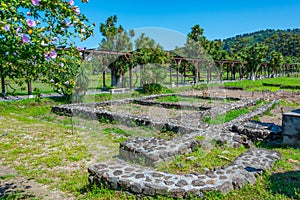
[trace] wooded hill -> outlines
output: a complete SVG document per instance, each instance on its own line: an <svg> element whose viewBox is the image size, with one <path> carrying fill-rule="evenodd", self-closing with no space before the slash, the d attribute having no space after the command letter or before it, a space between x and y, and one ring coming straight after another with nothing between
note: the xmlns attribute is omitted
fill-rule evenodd
<svg viewBox="0 0 300 200"><path fill-rule="evenodd" d="M273 50L282 53L283 56L287 57L293 57L293 61L296 58L299 63L300 59L300 28L295 29L279 30L269 29L258 31L252 33L248 33L229 38L223 40L224 44L224 50L229 52L231 47L243 46L247 46L251 45L255 43L260 43L264 42L269 48L270 53Z"/></svg>

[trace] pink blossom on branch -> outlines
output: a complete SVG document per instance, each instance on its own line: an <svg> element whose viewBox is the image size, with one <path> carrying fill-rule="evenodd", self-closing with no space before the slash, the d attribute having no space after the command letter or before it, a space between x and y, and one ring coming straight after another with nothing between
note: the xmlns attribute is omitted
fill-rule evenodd
<svg viewBox="0 0 300 200"><path fill-rule="evenodd" d="M77 6L75 6L74 9L75 14L78 15L80 14L80 8Z"/></svg>
<svg viewBox="0 0 300 200"><path fill-rule="evenodd" d="M50 52L50 58L55 59L57 56L56 51L54 50Z"/></svg>
<svg viewBox="0 0 300 200"><path fill-rule="evenodd" d="M10 25L6 24L4 27L4 29L5 31L9 31L10 29Z"/></svg>
<svg viewBox="0 0 300 200"><path fill-rule="evenodd" d="M39 4L40 0L31 0L32 4L35 6L39 6Z"/></svg>
<svg viewBox="0 0 300 200"><path fill-rule="evenodd" d="M31 19L27 19L26 21L29 27L35 27L36 26L36 22L35 21Z"/></svg>
<svg viewBox="0 0 300 200"><path fill-rule="evenodd" d="M46 53L45 56L46 60L49 61L52 59L54 59L58 56L57 55L55 50L51 51L50 53Z"/></svg>
<svg viewBox="0 0 300 200"><path fill-rule="evenodd" d="M73 6L74 5L74 1L72 0L70 0L69 3L69 5Z"/></svg>
<svg viewBox="0 0 300 200"><path fill-rule="evenodd" d="M23 35L19 33L22 32L22 28L21 27L17 27L16 32L16 33L18 36L22 36Z"/></svg>
<svg viewBox="0 0 300 200"><path fill-rule="evenodd" d="M29 38L25 35L23 35L22 38L22 43L29 43Z"/></svg>

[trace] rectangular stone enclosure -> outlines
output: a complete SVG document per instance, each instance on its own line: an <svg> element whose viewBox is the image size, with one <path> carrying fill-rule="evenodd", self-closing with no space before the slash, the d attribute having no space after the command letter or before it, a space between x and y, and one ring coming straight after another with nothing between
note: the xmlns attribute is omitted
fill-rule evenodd
<svg viewBox="0 0 300 200"><path fill-rule="evenodd" d="M283 113L282 121L283 135L283 143L284 145L295 146L300 147L300 109L296 109L298 110L290 111L292 112Z"/></svg>

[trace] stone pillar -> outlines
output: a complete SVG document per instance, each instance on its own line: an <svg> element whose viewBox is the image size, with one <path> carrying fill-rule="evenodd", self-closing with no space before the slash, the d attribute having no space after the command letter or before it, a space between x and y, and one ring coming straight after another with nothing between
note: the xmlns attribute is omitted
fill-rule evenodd
<svg viewBox="0 0 300 200"><path fill-rule="evenodd" d="M300 109L296 109L298 110L290 111L292 112L283 113L282 121L283 135L283 144L286 145L295 146L300 147Z"/></svg>

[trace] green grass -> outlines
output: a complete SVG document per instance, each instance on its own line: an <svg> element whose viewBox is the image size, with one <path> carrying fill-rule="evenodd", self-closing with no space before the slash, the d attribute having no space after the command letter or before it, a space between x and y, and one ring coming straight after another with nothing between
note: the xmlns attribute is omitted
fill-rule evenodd
<svg viewBox="0 0 300 200"><path fill-rule="evenodd" d="M156 101L159 102L166 102L175 103L180 101L178 96L173 95L171 96L167 96L158 98Z"/></svg>
<svg viewBox="0 0 300 200"><path fill-rule="evenodd" d="M4 180L12 178L18 176L15 174L5 174L7 175L0 176L0 180Z"/></svg>
<svg viewBox="0 0 300 200"><path fill-rule="evenodd" d="M0 131L8 132L8 136L2 136L0 142L0 158L3 164L12 167L19 173L38 182L73 195L77 199L135 199L125 193L112 191L102 187L89 187L87 167L94 163L107 161L118 154L119 143L131 136L158 136L159 132L143 127L125 127L117 124L101 123L97 121L74 118L75 132L71 133L71 118L55 115L50 112L52 106L61 103L60 99L42 99L41 104L37 104L34 99L10 102L0 102ZM263 174L254 185L248 185L240 190L235 190L225 195L214 192L205 192L205 199L299 199L300 189L299 170L300 162L300 149L288 148L277 148L261 145L261 147L279 151L284 158L277 162L272 170ZM175 161L165 165L166 169L171 172L186 173L196 171L202 172L204 168L212 169L217 166L225 165L246 149L230 149L220 146L211 151L206 151L200 148L190 154L177 157ZM100 99L118 99L137 95L129 93L116 95L104 94L94 97ZM6 199L27 199L21 194L17 193L9 195ZM296 105L292 102L281 101L279 105ZM13 178L8 175L0 178L5 179ZM162 199L171 199L166 197L156 197ZM196 138L202 141L204 137ZM148 197L144 199L156 199Z"/></svg>
<svg viewBox="0 0 300 200"><path fill-rule="evenodd" d="M275 92L279 90L295 91L299 91L300 87L300 78L296 77L280 77L276 78L271 78L260 80L253 81L249 80L238 81L234 82L230 82L224 83L224 86L233 87L241 87L245 90L250 91L268 91Z"/></svg>
<svg viewBox="0 0 300 200"><path fill-rule="evenodd" d="M100 123L96 121L86 120L74 118L75 128L74 135L71 130L71 118L56 115L50 112L52 106L60 103L53 100L43 99L41 104L37 104L31 99L26 100L0 103L1 114L0 121L0 130L8 133L6 137L1 137L0 144L0 158L5 165L8 165L16 170L21 174L38 182L74 195L78 197L87 195L87 193L83 193L82 189L88 185L87 163L91 160L95 163L110 159L118 154L119 142L125 141L129 136L144 136L149 137L157 134L156 131L144 128L126 127L115 124ZM0 177L3 179L8 177Z"/></svg>
<svg viewBox="0 0 300 200"><path fill-rule="evenodd" d="M217 103L215 104L222 103L229 103L235 100L230 99L216 100L214 100L210 98L206 99L194 97L188 97L172 95L173 96L165 96L157 98L156 101L159 102L177 103L181 103L198 104L210 104Z"/></svg>
<svg viewBox="0 0 300 200"><path fill-rule="evenodd" d="M161 171L167 171L170 173L177 173L181 174L197 172L200 173L204 173L204 168L212 170L216 167L220 167L233 161L239 155L246 151L245 147L237 148L226 148L222 146L215 146L217 147L211 150L207 150L199 148L194 152L185 155L181 155L176 158L171 162L161 164L158 168Z"/></svg>
<svg viewBox="0 0 300 200"><path fill-rule="evenodd" d="M242 108L244 109L235 110L231 110L225 114L217 115L212 118L208 116L207 115L204 119L204 122L210 124L214 125L221 124L225 122L228 122L234 119L243 114L246 114L250 112L249 108Z"/></svg>
<svg viewBox="0 0 300 200"><path fill-rule="evenodd" d="M7 87L6 86L6 91L7 95L17 96L20 95L26 95L28 94L27 89L27 82L26 84L23 79L19 79L19 80L24 82L22 85L17 84L16 81L12 80L6 79ZM33 94L37 94L36 93L35 89L39 89L40 92L44 94L48 94L55 93L52 87L48 84L43 83L39 81L33 81L32 84Z"/></svg>

